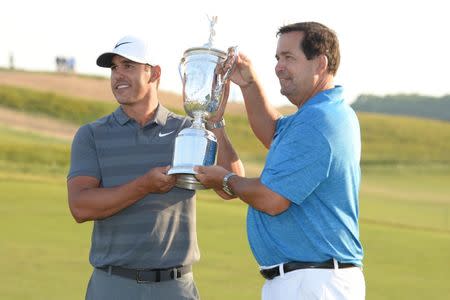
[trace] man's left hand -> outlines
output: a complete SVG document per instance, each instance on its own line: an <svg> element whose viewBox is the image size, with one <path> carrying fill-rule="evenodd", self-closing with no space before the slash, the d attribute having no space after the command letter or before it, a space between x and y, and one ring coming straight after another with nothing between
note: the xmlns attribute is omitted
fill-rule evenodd
<svg viewBox="0 0 450 300"><path fill-rule="evenodd" d="M194 175L205 187L220 190L222 189L222 184L224 176L230 172L221 166L216 165L214 166L195 166L194 171L198 173Z"/></svg>

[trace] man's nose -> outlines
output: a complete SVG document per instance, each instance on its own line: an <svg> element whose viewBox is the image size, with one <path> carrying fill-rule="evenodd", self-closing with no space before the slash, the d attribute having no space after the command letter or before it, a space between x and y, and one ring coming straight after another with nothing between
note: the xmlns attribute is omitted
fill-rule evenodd
<svg viewBox="0 0 450 300"><path fill-rule="evenodd" d="M279 61L278 61L275 67L275 71L276 75L277 75L284 70L284 65Z"/></svg>

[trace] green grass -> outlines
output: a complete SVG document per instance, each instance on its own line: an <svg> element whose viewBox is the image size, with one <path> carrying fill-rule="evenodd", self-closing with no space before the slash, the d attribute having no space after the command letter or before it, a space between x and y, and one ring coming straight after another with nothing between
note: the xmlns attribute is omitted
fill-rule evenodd
<svg viewBox="0 0 450 300"><path fill-rule="evenodd" d="M247 241L245 221L247 206L239 201L223 201L211 191L201 191L197 197L197 216L198 236L201 253L201 259L195 268L195 277L202 299L259 299L260 295L259 291L264 279L258 275L258 266L252 255Z"/></svg>
<svg viewBox="0 0 450 300"><path fill-rule="evenodd" d="M362 165L391 165L450 164L450 123L441 121L408 117L390 116L368 113L359 113L362 135ZM63 96L52 93L47 93L21 88L6 86L0 86L0 106L5 106L13 109L35 114L40 114L81 125L94 120L111 112L118 106L114 103L109 103L98 101L88 101L72 97ZM266 155L266 149L255 138L249 126L244 111L241 115L233 115L227 116L227 131L243 159L252 166L252 172L259 172L254 166L263 162ZM181 115L185 112L175 111Z"/></svg>
<svg viewBox="0 0 450 300"><path fill-rule="evenodd" d="M0 125L0 170L7 171L18 171L30 174L61 174L67 171L69 166L70 146L68 142L59 140L55 138L47 137L36 134L28 133L22 131L10 129Z"/></svg>
<svg viewBox="0 0 450 300"><path fill-rule="evenodd" d="M9 108L24 112L52 117L58 119L68 121L77 124L83 124L92 121L101 116L107 115L114 110L117 105L112 103L97 101L91 101L79 99L75 97L62 96L54 93L34 91L34 90L9 86L5 85L0 85L0 105Z"/></svg>
<svg viewBox="0 0 450 300"><path fill-rule="evenodd" d="M447 299L450 294L450 287L448 280L450 273L448 266L450 259L450 233L445 233L406 229L399 227L368 224L363 221L361 228L362 241L365 249L364 271L366 280L367 300L390 300L407 299L411 300L436 299ZM408 210L407 205L403 209Z"/></svg>
<svg viewBox="0 0 450 300"><path fill-rule="evenodd" d="M1 214L0 224L4 237L0 245L0 299L79 299L83 297L91 269L88 260L88 255L92 223L76 224L71 217L67 204L65 181L69 144L60 140L22 132L2 127L0 131L0 184ZM450 200L450 169L447 164L393 165L364 165L361 192L361 236L365 250L365 273L367 285L367 299L437 299L450 292L446 282L450 275L448 268L443 267L444 262L450 261L450 233L449 222ZM259 299L263 279L259 276L256 264L247 244L245 222L246 206L238 201L221 201L210 191L200 191L197 204L198 234L202 260L194 267L196 281L203 299ZM255 159L255 166L260 167Z"/></svg>
<svg viewBox="0 0 450 300"><path fill-rule="evenodd" d="M0 223L3 234L0 250L1 267L0 272L0 299L82 299L82 289L81 285L85 285L89 272L86 264L88 252L89 240L83 237L89 236L90 224L77 225L71 218L66 201L64 182L61 178L8 179L9 175L3 177L0 184L2 204L0 208L2 216Z"/></svg>
<svg viewBox="0 0 450 300"><path fill-rule="evenodd" d="M82 78L85 78L97 80L109 80L109 78L101 75L86 74L74 73L76 74L64 73L59 73L52 71L48 71L40 70L34 71L30 70L18 69L17 68L13 69L8 68L0 67L0 71L3 72L7 72L20 73L18 72L29 74L42 74L56 76L74 76Z"/></svg>
<svg viewBox="0 0 450 300"><path fill-rule="evenodd" d="M0 173L0 194L2 199L0 224L3 236L0 246L0 299L82 299L91 270L88 261L88 254L92 223L76 224L69 213L66 197L65 179L59 177L37 176L33 177ZM450 275L450 270L444 266L450 259L450 233L408 228L386 224L374 224L363 221L361 226L361 235L365 250L365 273L367 285L367 299L387 300L402 299L441 299L450 292L447 282ZM197 207L198 236L201 252L201 260L194 268L196 281L203 299L259 299L263 279L258 275L257 267L247 244L245 224L246 206L238 201L221 201L210 191L201 191L198 196ZM422 211L429 218L433 217L434 211ZM363 220L368 212L363 207L362 212ZM415 225L415 219L411 218L408 224ZM409 209L408 203L404 203L404 211ZM379 209L380 214L389 208Z"/></svg>
<svg viewBox="0 0 450 300"><path fill-rule="evenodd" d="M365 113L358 114L361 123L362 141L362 163L366 165L383 164L410 164L414 165L426 163L450 164L450 123L448 122L409 117L389 116L379 114Z"/></svg>
<svg viewBox="0 0 450 300"><path fill-rule="evenodd" d="M363 168L360 203L362 212L361 217L365 222L389 224L401 227L444 232L450 233L450 180L450 167L394 167Z"/></svg>
<svg viewBox="0 0 450 300"><path fill-rule="evenodd" d="M0 173L0 187L2 202L9 205L0 205L1 218L0 225L6 238L2 239L0 250L1 263L0 274L0 299L82 299L91 270L88 261L88 253L92 223L76 224L70 214L66 199L65 183L63 179L53 177L27 178ZM202 254L201 263L195 266L195 274L199 289L205 299L229 299L236 296L236 291L242 291L243 299L256 299L261 281L257 272L257 267L252 258L245 237L245 206L239 202L227 203L217 200L212 192L202 192L198 201L198 235ZM236 274L247 277L247 280L236 280Z"/></svg>

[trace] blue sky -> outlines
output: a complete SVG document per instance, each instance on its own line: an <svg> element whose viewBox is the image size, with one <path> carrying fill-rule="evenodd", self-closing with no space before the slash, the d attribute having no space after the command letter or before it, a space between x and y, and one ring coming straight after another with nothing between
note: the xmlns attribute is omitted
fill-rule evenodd
<svg viewBox="0 0 450 300"><path fill-rule="evenodd" d="M276 105L287 104L287 100L279 94L279 84L274 74L276 41L275 33L280 26L288 23L302 21L318 21L334 29L340 39L342 59L336 82L343 85L347 92L347 100L351 101L360 93L371 93L381 95L395 93L415 93L438 96L450 93L448 74L450 64L447 58L450 48L448 36L450 22L444 0L413 1L398 1L380 0L376 1L354 0L290 1L280 0L267 2L231 1L166 1L68 0L56 1L44 0L37 1L15 0L2 3L2 17L0 21L0 66L7 67L9 53L13 53L16 67L31 70L55 70L54 60L57 55L72 56L76 58L76 70L81 73L109 76L109 71L96 67L95 60L101 52L110 50L117 40L124 35L133 34L148 38L163 70L161 89L181 92L181 84L178 73L178 62L187 48L204 45L209 35L209 25L206 15L217 15L216 38L217 46L224 49L232 45L239 45L241 51L251 58L270 99ZM239 90L234 88L232 96L236 98L241 98Z"/></svg>

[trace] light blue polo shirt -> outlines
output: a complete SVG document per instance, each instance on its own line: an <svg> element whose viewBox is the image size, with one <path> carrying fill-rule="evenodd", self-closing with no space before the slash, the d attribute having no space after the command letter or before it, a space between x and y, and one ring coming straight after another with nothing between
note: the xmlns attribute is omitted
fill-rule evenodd
<svg viewBox="0 0 450 300"><path fill-rule="evenodd" d="M362 266L363 250L359 238L359 227L358 223L359 205L358 195L360 183L360 164L361 143L359 123L355 113L343 100L342 87L337 87L321 92L309 100L294 114L278 119L274 136L261 177L261 182L271 190L291 201L290 207L281 214L273 216L249 207L247 218L248 239L255 258L260 265L269 266L290 261L321 262L334 258L341 262L354 263Z"/></svg>

